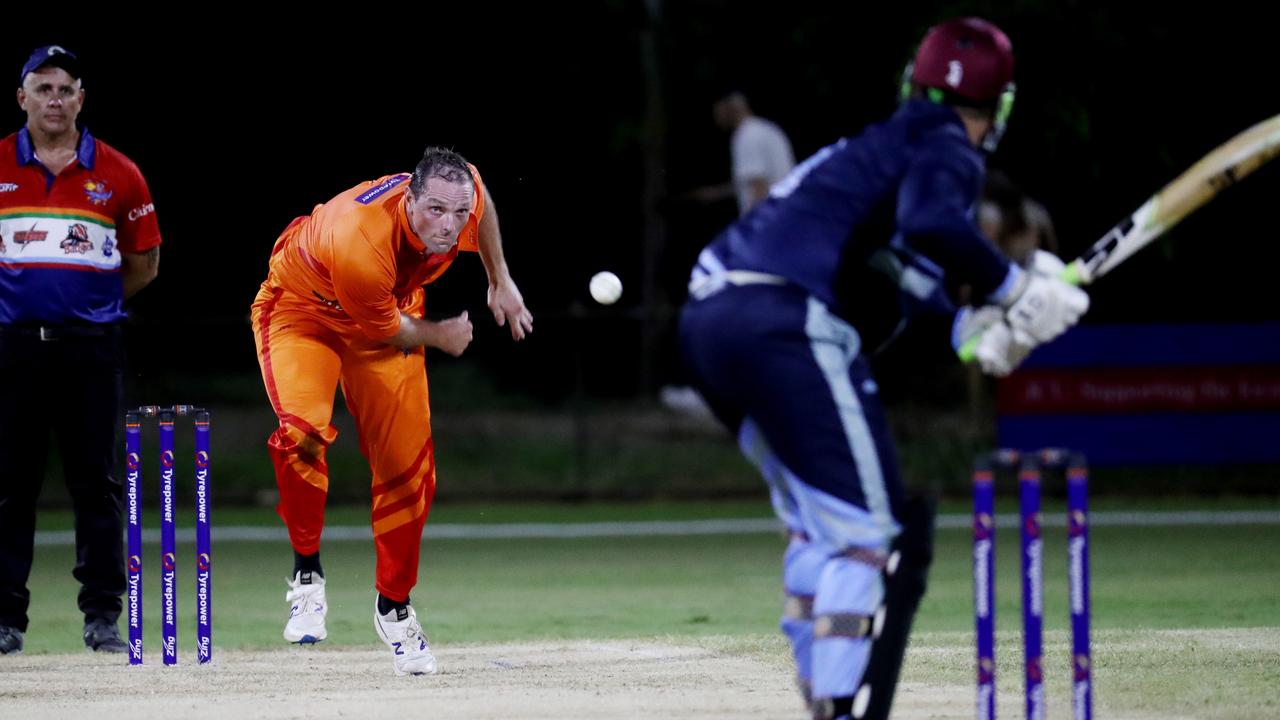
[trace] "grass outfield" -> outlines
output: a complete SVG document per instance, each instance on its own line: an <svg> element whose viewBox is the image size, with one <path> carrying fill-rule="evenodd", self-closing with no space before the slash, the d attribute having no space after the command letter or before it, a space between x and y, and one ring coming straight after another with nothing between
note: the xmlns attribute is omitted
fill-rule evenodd
<svg viewBox="0 0 1280 720"><path fill-rule="evenodd" d="M739 636L749 646L781 647L772 640L778 609L781 538L770 534L712 536L507 540L432 540L425 546L422 577L414 601L435 644L561 639ZM1091 550L1096 687L1100 704L1115 710L1195 717L1277 717L1280 667L1280 525L1093 528ZM277 646L286 608L283 598L291 557L286 543L226 542L215 546L213 605L215 648L253 649ZM965 680L971 677L972 612L969 533L963 530L940 530L929 593L919 613L906 681ZM70 546L40 546L31 582L33 601L28 653L81 652L72 566L74 551ZM371 541L328 543L323 554L328 579L330 645L366 646L377 642L371 628L373 553ZM561 508L440 508L432 522L571 521L761 515L759 502L738 506L664 505ZM1065 691L1067 608L1064 530L1045 530L1045 580L1046 672L1052 693ZM997 553L998 617L1002 687L1018 686L1019 581L1017 532L1002 531ZM184 663L193 657L191 545L179 546L180 638ZM159 648L158 579L150 560L145 609L148 651ZM229 510L214 516L216 526L270 518L266 512ZM330 522L360 524L365 512L358 508L330 512ZM41 530L58 529L66 516L41 516Z"/></svg>

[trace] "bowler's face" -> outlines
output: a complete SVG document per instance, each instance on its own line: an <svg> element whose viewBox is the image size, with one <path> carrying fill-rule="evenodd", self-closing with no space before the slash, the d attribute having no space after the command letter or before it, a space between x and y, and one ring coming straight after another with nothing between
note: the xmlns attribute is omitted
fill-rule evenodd
<svg viewBox="0 0 1280 720"><path fill-rule="evenodd" d="M406 196L406 209L411 227L426 247L426 253L437 254L449 252L456 243L460 232L467 223L472 205L474 187L471 182L453 183L437 177L430 177L426 181L422 192L417 196L411 189Z"/></svg>

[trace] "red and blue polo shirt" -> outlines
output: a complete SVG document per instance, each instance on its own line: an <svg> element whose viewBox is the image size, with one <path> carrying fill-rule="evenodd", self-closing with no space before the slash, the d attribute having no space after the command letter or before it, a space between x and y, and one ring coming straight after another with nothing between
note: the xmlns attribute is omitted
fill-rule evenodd
<svg viewBox="0 0 1280 720"><path fill-rule="evenodd" d="M55 176L39 161L27 127L0 141L0 324L56 324L114 323L124 318L121 253L140 253L159 245L161 240L152 199L143 176L132 161L82 128L75 161Z"/></svg>

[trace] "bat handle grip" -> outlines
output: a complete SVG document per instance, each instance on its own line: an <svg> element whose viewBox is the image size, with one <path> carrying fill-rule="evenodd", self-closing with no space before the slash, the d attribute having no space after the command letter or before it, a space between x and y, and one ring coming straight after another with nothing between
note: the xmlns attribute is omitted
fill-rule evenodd
<svg viewBox="0 0 1280 720"><path fill-rule="evenodd" d="M1091 279L1089 271L1081 259L1077 259L1065 266L1059 276L1062 281L1075 286L1083 286L1089 284Z"/></svg>

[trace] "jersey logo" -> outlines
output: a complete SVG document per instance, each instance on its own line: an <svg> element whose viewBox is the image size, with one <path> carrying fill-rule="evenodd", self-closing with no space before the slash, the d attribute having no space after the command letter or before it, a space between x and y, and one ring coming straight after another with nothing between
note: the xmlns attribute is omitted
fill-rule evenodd
<svg viewBox="0 0 1280 720"><path fill-rule="evenodd" d="M390 178L355 198L356 202L367 205L396 186L410 179L411 175L398 175Z"/></svg>
<svg viewBox="0 0 1280 720"><path fill-rule="evenodd" d="M21 249L25 249L26 244L34 242L43 242L47 237L47 231L37 231L34 223L31 229L24 231L15 231L13 237L13 242L17 243Z"/></svg>
<svg viewBox="0 0 1280 720"><path fill-rule="evenodd" d="M114 246L114 242L111 236L108 235L103 243L102 250L103 257L112 257Z"/></svg>
<svg viewBox="0 0 1280 720"><path fill-rule="evenodd" d="M5 193L17 191L19 189L19 185L16 183L9 183L0 183L0 193Z"/></svg>
<svg viewBox="0 0 1280 720"><path fill-rule="evenodd" d="M105 206L113 195L104 181L89 180L84 185L86 196L95 206Z"/></svg>
<svg viewBox="0 0 1280 720"><path fill-rule="evenodd" d="M64 250L64 254L83 254L95 247L89 239L87 226L81 223L75 223L70 226L67 237L61 242L60 247Z"/></svg>

